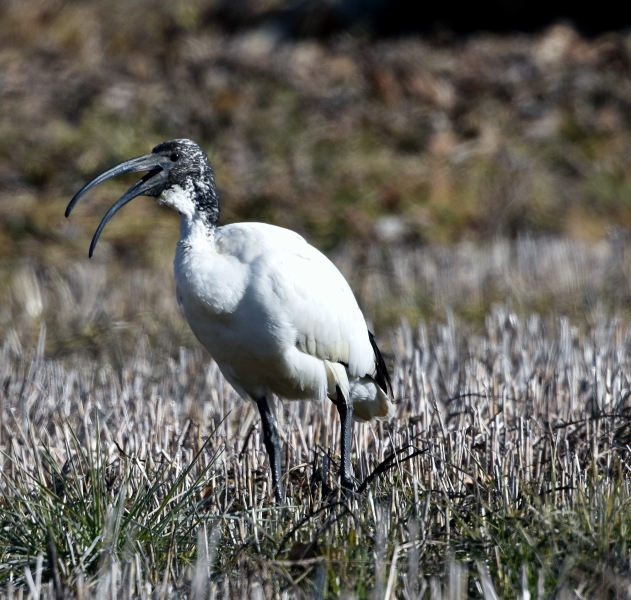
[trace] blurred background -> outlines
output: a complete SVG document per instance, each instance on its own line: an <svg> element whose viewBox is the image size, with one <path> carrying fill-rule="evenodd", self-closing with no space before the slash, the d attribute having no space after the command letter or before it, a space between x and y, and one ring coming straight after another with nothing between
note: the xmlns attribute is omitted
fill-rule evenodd
<svg viewBox="0 0 631 600"><path fill-rule="evenodd" d="M103 214L135 179L122 177L98 187L66 220L62 214L71 196L94 175L169 138L196 139L207 151L215 169L222 202L222 223L255 219L294 229L333 258L351 280L370 319L385 328L401 319L445 318L451 309L473 322L482 321L491 303L510 301L523 311L557 312L588 320L594 310L629 313L628 232L631 222L631 27L612 3L600 3L597 15L569 2L488 1L463 8L448 1L414 10L403 0L227 0L121 1L2 0L0 6L0 275L3 289L0 325L5 338L23 313L50 324L84 292L76 291L55 302L44 290L52 281L73 279L80 269L105 269L103 292L138 273L160 273L157 293L172 293L171 262L178 235L177 216L146 198L131 203L108 224L91 264L86 257L90 239ZM47 347L53 353L84 346L99 319L90 313L75 332L67 331ZM117 322L142 320L156 305L139 306L133 298ZM24 302L41 297L30 310Z"/></svg>

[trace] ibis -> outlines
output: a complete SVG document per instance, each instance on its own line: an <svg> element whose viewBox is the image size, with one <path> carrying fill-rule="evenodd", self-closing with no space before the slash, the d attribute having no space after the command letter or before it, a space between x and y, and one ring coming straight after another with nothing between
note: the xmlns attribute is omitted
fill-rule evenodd
<svg viewBox="0 0 631 600"><path fill-rule="evenodd" d="M363 422L390 417L393 409L391 381L384 360L347 281L330 260L293 231L268 224L251 222L230 224L219 227L220 204L213 170L206 154L198 144L185 138L162 142L149 154L128 160L102 173L78 191L67 207L66 217L84 195L101 182L128 171L146 173L106 213L95 232L88 252L91 258L104 227L117 211L138 196L155 197L158 204L173 208L180 215L180 238L176 249L174 265L178 301L193 332L215 361L226 379L243 399L252 399L260 412L264 442L269 458L275 502L284 503L280 441L272 404L274 395L289 400L331 400L337 408L341 424L340 480L342 488L353 490L354 482L351 467L352 420Z"/></svg>

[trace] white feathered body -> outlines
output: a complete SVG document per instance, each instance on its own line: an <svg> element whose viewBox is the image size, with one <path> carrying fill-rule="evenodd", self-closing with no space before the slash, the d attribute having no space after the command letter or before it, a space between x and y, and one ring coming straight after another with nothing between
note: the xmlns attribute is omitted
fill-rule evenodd
<svg viewBox="0 0 631 600"><path fill-rule="evenodd" d="M337 398L336 385L353 404L355 418L360 421L389 416L392 409L389 399L372 378L376 371L375 354L369 339L366 323L348 284L336 267L321 253L293 231L261 223L241 223L220 227L210 234L201 223L182 219L182 236L178 244L174 266L178 297L192 331L213 357L226 378L242 396L257 400L272 394L291 400Z"/></svg>

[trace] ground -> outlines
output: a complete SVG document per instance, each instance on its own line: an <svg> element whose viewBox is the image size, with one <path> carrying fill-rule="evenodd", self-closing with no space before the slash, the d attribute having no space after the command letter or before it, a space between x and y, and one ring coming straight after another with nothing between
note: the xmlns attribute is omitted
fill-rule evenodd
<svg viewBox="0 0 631 600"><path fill-rule="evenodd" d="M205 2L135 3L7 2L0 7L0 344L0 597L134 597L425 598L452 597L629 598L629 534L630 263L627 228L631 219L630 41L619 32L587 40L563 23L531 36L476 35L463 39L335 37L327 40L278 40L267 29L227 34L214 26ZM171 268L178 218L147 199L134 201L110 222L92 262L86 256L90 237L104 212L134 180L113 181L94 191L67 221L62 214L71 195L98 172L172 137L191 137L206 147L215 168L223 202L222 221L261 220L296 229L330 256L349 280L392 369L396 414L390 422L356 426L352 447L357 494L343 496L338 487L339 422L331 404L278 404L289 505L279 510L272 501L257 411L237 397L192 335L176 303Z"/></svg>

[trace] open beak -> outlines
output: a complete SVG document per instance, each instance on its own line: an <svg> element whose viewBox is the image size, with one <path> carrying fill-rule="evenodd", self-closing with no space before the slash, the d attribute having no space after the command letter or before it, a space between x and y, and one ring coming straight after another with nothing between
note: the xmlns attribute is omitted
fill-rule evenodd
<svg viewBox="0 0 631 600"><path fill-rule="evenodd" d="M124 173L148 171L145 175L124 194L108 211L101 221L93 237L89 251L89 257L92 257L99 238L105 226L115 213L126 204L136 197L143 195L156 197L165 190L168 184L168 173L173 163L168 157L153 154L149 154L126 161L106 171L85 185L71 200L65 212L67 218L76 204L92 188L110 178Z"/></svg>

